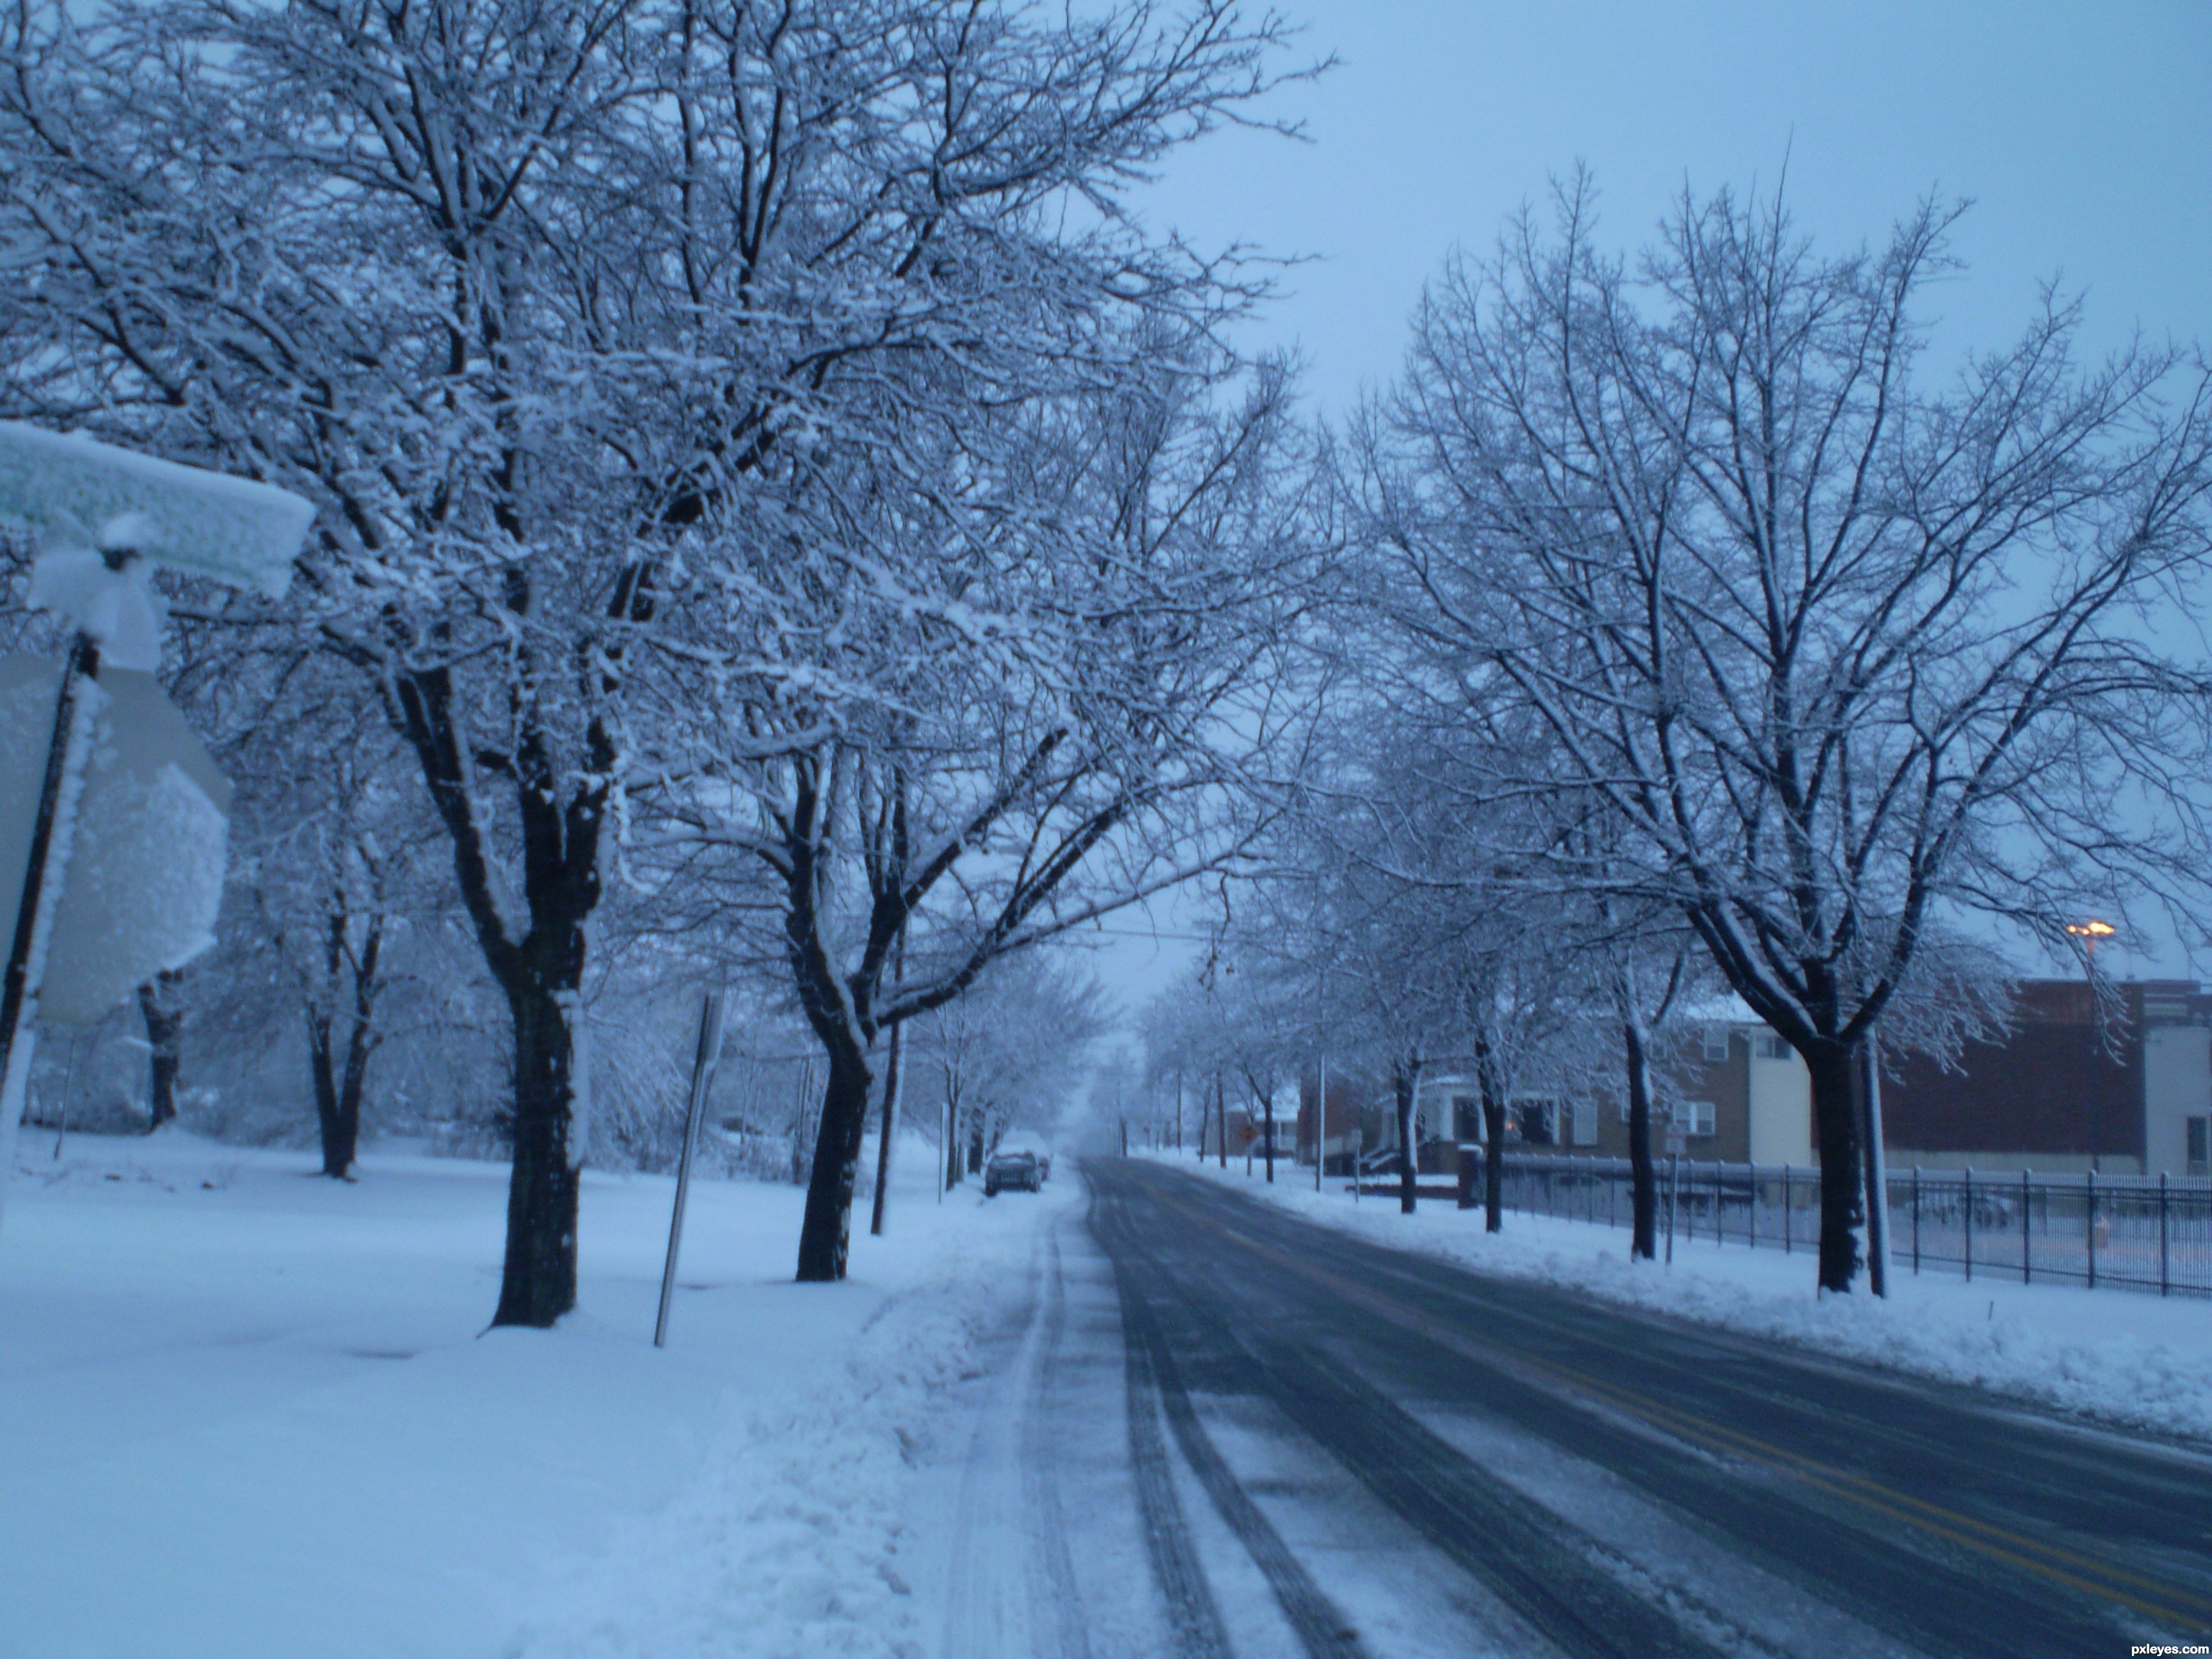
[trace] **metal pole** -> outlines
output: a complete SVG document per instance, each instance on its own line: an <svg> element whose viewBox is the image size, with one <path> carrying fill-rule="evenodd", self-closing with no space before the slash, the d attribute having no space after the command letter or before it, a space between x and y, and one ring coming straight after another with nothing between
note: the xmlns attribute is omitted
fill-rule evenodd
<svg viewBox="0 0 2212 1659"><path fill-rule="evenodd" d="M1784 1211L1785 1255L1794 1254L1794 1184L1793 1166L1786 1162L1783 1168L1782 1200Z"/></svg>
<svg viewBox="0 0 2212 1659"><path fill-rule="evenodd" d="M2030 1221L2032 1193L2029 1170L2021 1170L2021 1225L2023 1285L2030 1283L2032 1273L2032 1233Z"/></svg>
<svg viewBox="0 0 2212 1659"><path fill-rule="evenodd" d="M1916 1275L1919 1273L1921 1258L1920 1235L1921 1209L1921 1167L1916 1164L1912 1169L1911 1186L1912 1215L1912 1270Z"/></svg>
<svg viewBox="0 0 2212 1659"><path fill-rule="evenodd" d="M1668 1158L1668 1205L1666 1238L1665 1265L1671 1266L1679 1188L1679 1155L1671 1152Z"/></svg>
<svg viewBox="0 0 2212 1659"><path fill-rule="evenodd" d="M2086 1213L2087 1260L2087 1288L2094 1289L2096 1282L2096 1204L2095 1170L2094 1167L2086 1173L2085 1186L2087 1197Z"/></svg>
<svg viewBox="0 0 2212 1659"><path fill-rule="evenodd" d="M1326 1154L1327 1070L1325 1048L1317 1060L1316 1190L1318 1195L1323 1189L1323 1173Z"/></svg>
<svg viewBox="0 0 2212 1659"><path fill-rule="evenodd" d="M1889 1244L1886 1164L1884 1150L1878 1036L1870 1029L1861 1046L1864 1131L1864 1176L1867 1185L1868 1255L1870 1288L1877 1297L1887 1297Z"/></svg>
<svg viewBox="0 0 2212 1659"><path fill-rule="evenodd" d="M1964 1224L1964 1263L1966 1281L1971 1282L1973 1261L1973 1211L1972 1172L1970 1165L1964 1171L1965 1215Z"/></svg>
<svg viewBox="0 0 2212 1659"><path fill-rule="evenodd" d="M70 1037L70 1055L65 1072L56 1143L52 1158L58 1163L64 1154L70 1109L73 1095L74 1074L78 1064L82 1040L82 1032L73 1030Z"/></svg>
<svg viewBox="0 0 2212 1659"><path fill-rule="evenodd" d="M2160 1201L2159 1221L2160 1247L2160 1285L2161 1297L2167 1296L2169 1290L2168 1223L2169 1194L2169 1178L2167 1171L2161 1171L2160 1177Z"/></svg>
<svg viewBox="0 0 2212 1659"><path fill-rule="evenodd" d="M0 991L0 1204L12 1166L16 1128L26 1104L35 1033L36 1005L46 944L60 896L60 880L48 881L49 870L59 872L66 865L74 824L75 784L82 781L81 757L90 738L92 701L82 695L84 684L98 673L99 646L88 635L78 632L64 658L15 920Z"/></svg>
<svg viewBox="0 0 2212 1659"><path fill-rule="evenodd" d="M892 1149L903 1088L902 1066L905 1024L894 1026L890 1038L882 1105L876 1184L872 1203L871 1235L878 1237L884 1233Z"/></svg>
<svg viewBox="0 0 2212 1659"><path fill-rule="evenodd" d="M678 1260L690 1177L705 1104L720 1050L724 1014L723 997L720 992L708 992L704 998L672 1210L669 1238L660 1290L653 1342L656 1348L665 1346Z"/></svg>

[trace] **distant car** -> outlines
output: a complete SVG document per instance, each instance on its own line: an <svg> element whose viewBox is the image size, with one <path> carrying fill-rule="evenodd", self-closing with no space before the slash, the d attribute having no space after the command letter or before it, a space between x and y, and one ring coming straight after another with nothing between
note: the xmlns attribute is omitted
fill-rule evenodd
<svg viewBox="0 0 2212 1659"><path fill-rule="evenodd" d="M1033 1153L1024 1150L1002 1150L994 1153L984 1171L984 1190L987 1197L995 1196L1001 1189L1008 1188L1033 1192L1041 1191L1045 1177L1042 1165Z"/></svg>
<svg viewBox="0 0 2212 1659"><path fill-rule="evenodd" d="M1029 1132L1018 1130L1006 1135L999 1141L997 1150L1001 1152L1026 1152L1037 1161L1040 1182L1048 1180L1052 1164L1051 1148L1040 1136Z"/></svg>

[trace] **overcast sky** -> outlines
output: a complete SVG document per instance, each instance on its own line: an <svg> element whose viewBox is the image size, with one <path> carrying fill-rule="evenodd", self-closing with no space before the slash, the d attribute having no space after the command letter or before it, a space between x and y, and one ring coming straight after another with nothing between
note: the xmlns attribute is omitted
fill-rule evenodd
<svg viewBox="0 0 2212 1659"><path fill-rule="evenodd" d="M1506 219L1582 160L1595 170L1606 233L1622 246L1642 241L1684 185L1772 187L1785 165L1799 227L1832 247L1876 239L1925 191L1973 200L1956 246L1970 268L1942 294L1946 341L1992 345L2017 331L2050 276L2087 293L2093 338L2115 343L2132 331L2212 341L2212 3L1984 0L1979 3L1568 3L1559 0L1295 0L1302 54L1340 59L1320 81L1280 90L1269 112L1304 121L1308 143L1228 131L1179 155L1142 205L1153 222L1207 247L1236 241L1312 261L1290 273L1257 337L1301 348L1316 399L1334 410L1398 368L1410 308L1453 246L1486 252Z"/></svg>
<svg viewBox="0 0 2212 1659"><path fill-rule="evenodd" d="M1294 0L1303 57L1340 59L1319 82L1283 88L1268 112L1305 123L1306 143L1231 130L1179 155L1139 204L1153 222L1207 248L1240 241L1271 255L1305 257L1246 343L1297 346L1317 406L1334 413L1396 372L1419 294L1455 245L1486 253L1507 219L1582 161L1596 173L1605 236L1620 246L1640 244L1684 185L1772 188L1784 166L1798 227L1832 248L1875 240L1926 191L1973 200L1954 246L1968 268L1941 289L1941 345L1992 347L2015 334L2051 277L2087 295L2088 341L2106 349L2131 334L2212 342L2212 4L2203 0L2058 5L2027 0L1788 4L1460 0ZM1109 987L1133 1010L1188 959L1189 944L1121 939L1098 962Z"/></svg>

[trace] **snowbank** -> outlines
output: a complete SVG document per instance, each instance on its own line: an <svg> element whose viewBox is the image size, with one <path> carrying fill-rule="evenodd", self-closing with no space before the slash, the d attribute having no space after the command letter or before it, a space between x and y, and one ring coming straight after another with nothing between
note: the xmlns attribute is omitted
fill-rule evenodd
<svg viewBox="0 0 2212 1659"><path fill-rule="evenodd" d="M0 1267L0 1654L340 1659L454 1655L900 1653L909 1644L896 1507L905 1446L928 1431L940 1385L973 1366L975 1336L1018 1291L1041 1206L931 1198L928 1152L903 1146L888 1238L856 1237L852 1280L836 1287L789 1283L803 1194L787 1186L696 1183L668 1350L649 1346L672 1183L665 1178L586 1176L580 1310L554 1332L483 1331L496 1294L507 1172L498 1165L371 1153L356 1186L314 1179L312 1156L228 1148L167 1132L147 1140L74 1137L58 1164L44 1139L22 1143Z"/></svg>
<svg viewBox="0 0 2212 1659"><path fill-rule="evenodd" d="M1626 1230L1509 1212L1502 1235L1485 1235L1480 1213L1425 1199L1413 1217L1400 1214L1395 1199L1352 1198L1340 1179L1316 1194L1310 1170L1280 1168L1272 1187L1234 1162L1227 1170L1179 1155L1154 1157L1379 1243L1432 1255L1486 1274L1529 1279L1918 1375L1968 1384L2121 1426L2212 1443L2212 1301L1980 1279L1893 1269L1891 1297L1816 1296L1813 1255L1677 1238L1672 1267L1632 1263Z"/></svg>

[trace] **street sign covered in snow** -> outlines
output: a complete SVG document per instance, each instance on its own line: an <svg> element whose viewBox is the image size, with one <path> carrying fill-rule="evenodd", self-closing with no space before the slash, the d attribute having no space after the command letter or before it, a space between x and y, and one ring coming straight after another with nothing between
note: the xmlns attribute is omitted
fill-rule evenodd
<svg viewBox="0 0 2212 1659"><path fill-rule="evenodd" d="M58 434L19 422L0 422L0 520L37 531L43 551L126 546L152 563L282 597L315 510L311 502L274 486L135 453L77 434Z"/></svg>
<svg viewBox="0 0 2212 1659"><path fill-rule="evenodd" d="M76 801L66 874L47 946L37 1013L47 1023L91 1024L157 972L180 966L211 944L222 883L231 787L150 675L110 667L97 677L90 744ZM33 826L39 776L64 665L58 659L14 656L0 659L0 775L9 786L0 793L0 938L12 937Z"/></svg>

